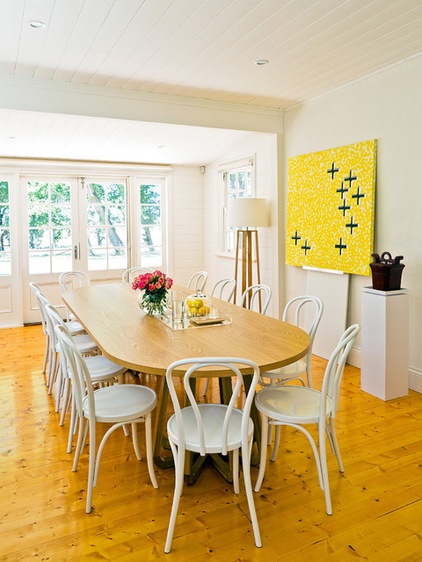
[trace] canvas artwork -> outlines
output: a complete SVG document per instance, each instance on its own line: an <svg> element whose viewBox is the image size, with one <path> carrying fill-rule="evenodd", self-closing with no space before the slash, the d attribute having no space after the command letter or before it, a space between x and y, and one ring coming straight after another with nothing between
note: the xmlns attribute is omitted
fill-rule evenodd
<svg viewBox="0 0 422 562"><path fill-rule="evenodd" d="M288 162L288 186L286 244L286 263L290 265L312 267L370 276L370 266L373 250L376 168L376 139L290 158Z"/></svg>

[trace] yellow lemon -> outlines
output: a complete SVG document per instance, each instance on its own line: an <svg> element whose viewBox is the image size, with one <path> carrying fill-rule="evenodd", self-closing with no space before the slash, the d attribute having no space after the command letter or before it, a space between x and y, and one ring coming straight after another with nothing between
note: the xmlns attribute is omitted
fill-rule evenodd
<svg viewBox="0 0 422 562"><path fill-rule="evenodd" d="M205 316L209 314L210 310L208 306L201 306L198 310L199 317L200 316Z"/></svg>
<svg viewBox="0 0 422 562"><path fill-rule="evenodd" d="M187 305L189 309L192 308L201 308L199 307L203 306L203 301L200 299L194 298L196 299L188 299L187 301Z"/></svg>

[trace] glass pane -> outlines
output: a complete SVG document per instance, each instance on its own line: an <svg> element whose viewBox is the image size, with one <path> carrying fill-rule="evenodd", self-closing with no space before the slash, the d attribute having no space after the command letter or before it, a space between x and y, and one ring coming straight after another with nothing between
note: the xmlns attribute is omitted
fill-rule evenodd
<svg viewBox="0 0 422 562"><path fill-rule="evenodd" d="M0 181L0 203L9 203L9 189L8 182L6 181Z"/></svg>
<svg viewBox="0 0 422 562"><path fill-rule="evenodd" d="M46 205L34 205L28 207L28 214L29 226L32 227L49 226L49 207Z"/></svg>
<svg viewBox="0 0 422 562"><path fill-rule="evenodd" d="M118 204L125 204L125 186L122 184L109 184L108 187L107 201L111 204L117 205Z"/></svg>
<svg viewBox="0 0 422 562"><path fill-rule="evenodd" d="M34 229L30 228L28 234L28 241L30 249L50 249L50 231L43 229Z"/></svg>
<svg viewBox="0 0 422 562"><path fill-rule="evenodd" d="M70 185L62 183L54 183L50 184L51 188L51 202L55 204L62 203L70 203Z"/></svg>
<svg viewBox="0 0 422 562"><path fill-rule="evenodd" d="M144 205L141 209L141 223L146 225L147 224L151 224L151 225L159 223L161 218L161 210L159 206L153 205Z"/></svg>
<svg viewBox="0 0 422 562"><path fill-rule="evenodd" d="M0 206L0 226L10 226L10 213L9 206L1 205Z"/></svg>
<svg viewBox="0 0 422 562"><path fill-rule="evenodd" d="M50 252L29 252L29 274L35 274L42 273L51 271L50 266Z"/></svg>
<svg viewBox="0 0 422 562"><path fill-rule="evenodd" d="M162 262L162 251L160 247L150 247L148 248L144 247L141 251L141 258L143 267L160 267Z"/></svg>
<svg viewBox="0 0 422 562"><path fill-rule="evenodd" d="M72 234L71 229L67 228L68 229L55 229L52 231L53 237L52 246L56 249L60 248L67 249L71 249L72 245Z"/></svg>
<svg viewBox="0 0 422 562"><path fill-rule="evenodd" d="M57 273L73 269L72 268L72 251L63 251L59 253L55 252L52 253L52 272Z"/></svg>
<svg viewBox="0 0 422 562"><path fill-rule="evenodd" d="M142 245L150 246L155 245L161 245L161 234L162 232L161 227L158 226L154 227L146 226L141 229L142 235Z"/></svg>
<svg viewBox="0 0 422 562"><path fill-rule="evenodd" d="M125 248L119 253L117 253L113 250L109 250L108 261L108 269L125 269L127 261L127 257L126 250Z"/></svg>
<svg viewBox="0 0 422 562"><path fill-rule="evenodd" d="M161 194L161 186L152 184L145 184L140 186L140 200L141 204L160 204Z"/></svg>
<svg viewBox="0 0 422 562"><path fill-rule="evenodd" d="M126 210L124 206L110 206L108 212L108 223L112 225L115 224L124 224L126 221Z"/></svg>
<svg viewBox="0 0 422 562"><path fill-rule="evenodd" d="M87 209L87 222L89 226L94 225L105 225L105 207L101 205L90 205Z"/></svg>
<svg viewBox="0 0 422 562"><path fill-rule="evenodd" d="M49 191L47 183L32 182L27 182L28 198L28 202L34 202L38 203L47 202L49 197Z"/></svg>
<svg viewBox="0 0 422 562"><path fill-rule="evenodd" d="M101 247L106 245L106 228L88 228L88 246L90 252L94 248Z"/></svg>
<svg viewBox="0 0 422 562"><path fill-rule="evenodd" d="M127 231L125 227L110 227L107 229L109 240L109 246L112 250L114 248L115 253L118 253L122 251L122 248L125 248L127 245Z"/></svg>
<svg viewBox="0 0 422 562"><path fill-rule="evenodd" d="M0 251L0 276L5 275L11 275L11 253L9 252L4 251Z"/></svg>
<svg viewBox="0 0 422 562"><path fill-rule="evenodd" d="M51 220L52 226L62 226L71 225L71 208L68 206L61 206L59 207L53 207L51 210Z"/></svg>
<svg viewBox="0 0 422 562"><path fill-rule="evenodd" d="M90 271L97 270L107 270L107 250L100 249L96 249L95 252L89 252L88 259L88 268Z"/></svg>
<svg viewBox="0 0 422 562"><path fill-rule="evenodd" d="M105 201L105 191L104 187L100 184L91 183L86 186L87 201L101 203Z"/></svg>

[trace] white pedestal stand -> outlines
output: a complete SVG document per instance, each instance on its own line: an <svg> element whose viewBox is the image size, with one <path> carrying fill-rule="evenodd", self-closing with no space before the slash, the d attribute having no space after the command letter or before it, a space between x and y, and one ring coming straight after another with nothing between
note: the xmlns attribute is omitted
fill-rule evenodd
<svg viewBox="0 0 422 562"><path fill-rule="evenodd" d="M409 319L408 290L382 291L366 287L362 294L361 347L361 389L383 400L388 400L407 395L409 386L408 363L408 343Z"/></svg>

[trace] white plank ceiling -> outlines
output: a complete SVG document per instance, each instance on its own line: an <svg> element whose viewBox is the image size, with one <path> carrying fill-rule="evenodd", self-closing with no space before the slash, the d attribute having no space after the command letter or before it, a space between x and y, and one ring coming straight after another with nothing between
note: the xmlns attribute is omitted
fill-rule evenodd
<svg viewBox="0 0 422 562"><path fill-rule="evenodd" d="M90 85L163 95L177 96L262 107L286 109L422 53L422 0L0 0L0 75ZM171 128L161 125L42 114L30 114L0 109L0 156L46 156L71 158L139 160L140 151L144 162L201 163L215 157L215 149L205 150L222 142L215 135L210 144L206 139L211 131L198 129L191 138L192 128ZM240 133L225 133L225 146L238 142ZM166 152L176 130L179 148ZM28 23L38 19L47 25L41 29L32 29ZM262 58L269 63L259 66L254 63ZM197 154L202 139L203 154ZM144 153L144 143L151 151ZM134 137L140 145L134 146Z"/></svg>

